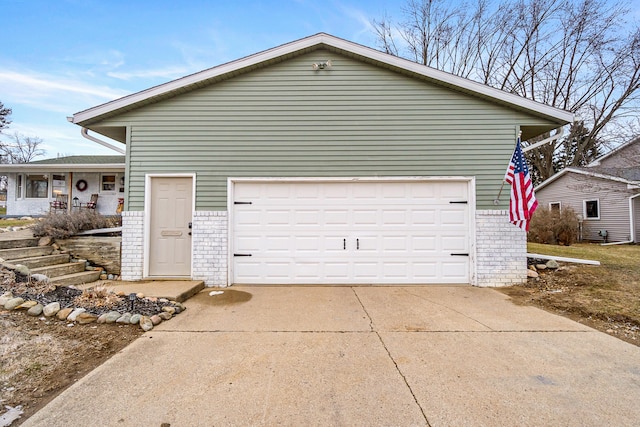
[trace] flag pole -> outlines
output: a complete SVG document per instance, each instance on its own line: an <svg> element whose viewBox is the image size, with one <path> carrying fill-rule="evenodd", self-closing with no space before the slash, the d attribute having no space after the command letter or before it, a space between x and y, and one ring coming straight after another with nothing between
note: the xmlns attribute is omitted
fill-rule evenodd
<svg viewBox="0 0 640 427"><path fill-rule="evenodd" d="M506 181L503 179L499 192L496 199L494 199L493 204L497 206L500 202L500 198L504 185ZM518 140L521 136L522 135L522 131L521 130L518 132L518 136L514 145L514 151Z"/></svg>

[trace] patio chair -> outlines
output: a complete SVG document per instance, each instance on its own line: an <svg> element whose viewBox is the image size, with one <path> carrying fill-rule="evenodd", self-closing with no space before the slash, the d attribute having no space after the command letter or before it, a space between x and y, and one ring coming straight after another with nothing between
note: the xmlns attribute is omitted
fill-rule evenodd
<svg viewBox="0 0 640 427"><path fill-rule="evenodd" d="M56 198L54 201L50 201L50 212L52 212L56 213L59 211L65 212L67 211L68 201L68 194L56 194Z"/></svg>
<svg viewBox="0 0 640 427"><path fill-rule="evenodd" d="M97 194L92 194L90 200L90 201L83 205L81 205L81 208L87 209L91 209L95 210L96 208L99 195Z"/></svg>

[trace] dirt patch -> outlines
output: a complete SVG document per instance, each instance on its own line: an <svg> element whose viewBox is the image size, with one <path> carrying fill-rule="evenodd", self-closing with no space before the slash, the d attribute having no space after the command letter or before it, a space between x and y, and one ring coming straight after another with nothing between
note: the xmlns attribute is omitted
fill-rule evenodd
<svg viewBox="0 0 640 427"><path fill-rule="evenodd" d="M11 425L18 425L69 386L143 334L142 330L135 325L81 325L67 326L73 323L50 319L32 317L23 312L2 310L0 314L0 358L3 362L0 366L0 406L3 413L5 404L12 407L22 405L24 412L22 418Z"/></svg>
<svg viewBox="0 0 640 427"><path fill-rule="evenodd" d="M604 264L600 267L583 265L564 265L556 271L539 271L539 277L528 281L525 285L502 288L498 289L512 298L515 304L537 306L550 312L561 315L640 347L640 286L637 281L639 277L635 271Z"/></svg>

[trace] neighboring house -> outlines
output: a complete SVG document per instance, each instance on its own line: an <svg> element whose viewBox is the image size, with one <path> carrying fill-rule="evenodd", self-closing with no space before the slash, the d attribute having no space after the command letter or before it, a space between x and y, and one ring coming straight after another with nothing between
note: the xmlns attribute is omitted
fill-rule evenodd
<svg viewBox="0 0 640 427"><path fill-rule="evenodd" d="M536 188L536 195L541 205L554 209L572 208L583 221L582 238L589 241L612 242L638 242L640 238L640 137L621 146L582 168L569 167L551 177Z"/></svg>
<svg viewBox="0 0 640 427"><path fill-rule="evenodd" d="M571 122L572 114L325 34L317 34L103 104L75 114L71 122L126 144L126 173L128 178L123 215L122 276L125 280L168 277L202 279L207 285L256 284L398 284L459 283L490 286L526 281L526 234L508 222L508 199L494 206L519 130L524 140Z"/></svg>
<svg viewBox="0 0 640 427"><path fill-rule="evenodd" d="M74 198L77 209L80 204L85 205L90 201L92 194L98 194L98 200L95 211L105 215L115 215L118 205L118 199L124 198L125 178L125 156L118 155L110 156L71 156L42 160L21 164L0 164L0 174L8 176L7 193L7 216L38 216L47 214L50 210L50 202L55 201L58 194L67 194L67 210L74 210Z"/></svg>

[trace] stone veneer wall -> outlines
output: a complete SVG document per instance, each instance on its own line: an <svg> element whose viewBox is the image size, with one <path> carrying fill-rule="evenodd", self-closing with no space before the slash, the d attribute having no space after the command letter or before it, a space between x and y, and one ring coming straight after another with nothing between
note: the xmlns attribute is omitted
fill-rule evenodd
<svg viewBox="0 0 640 427"><path fill-rule="evenodd" d="M121 278L124 280L139 280L143 278L144 242L144 212L138 211L122 211L122 231Z"/></svg>
<svg viewBox="0 0 640 427"><path fill-rule="evenodd" d="M228 233L228 217L226 211L195 211L193 218L193 242L192 271L194 280L203 280L207 286L227 286L227 261L228 253L227 249Z"/></svg>
<svg viewBox="0 0 640 427"><path fill-rule="evenodd" d="M62 249L68 251L76 258L86 259L94 265L99 266L104 268L108 274L121 275L121 237L89 236L75 236L67 239L57 239L56 242Z"/></svg>
<svg viewBox="0 0 640 427"><path fill-rule="evenodd" d="M505 286L527 282L527 261L526 257L527 247L526 233L522 230L509 222L508 211L504 210L476 210L476 285L483 287Z"/></svg>

